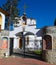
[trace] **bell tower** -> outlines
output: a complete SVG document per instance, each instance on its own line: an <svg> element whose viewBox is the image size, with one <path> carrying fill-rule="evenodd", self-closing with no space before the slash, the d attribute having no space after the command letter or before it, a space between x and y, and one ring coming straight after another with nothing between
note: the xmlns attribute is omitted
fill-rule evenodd
<svg viewBox="0 0 56 65"><path fill-rule="evenodd" d="M24 12L22 17L23 23L22 21L23 25L24 25L28 24L27 23L26 11L26 5L24 3Z"/></svg>
<svg viewBox="0 0 56 65"><path fill-rule="evenodd" d="M27 20L25 12L22 17L23 23L22 21L23 25L26 25L27 24Z"/></svg>

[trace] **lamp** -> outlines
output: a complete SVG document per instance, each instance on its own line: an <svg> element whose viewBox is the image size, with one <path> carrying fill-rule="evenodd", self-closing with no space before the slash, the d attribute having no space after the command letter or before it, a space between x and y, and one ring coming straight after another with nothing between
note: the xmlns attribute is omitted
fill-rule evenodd
<svg viewBox="0 0 56 65"><path fill-rule="evenodd" d="M22 19L22 31L23 35L22 33L22 38L23 50L24 58L25 56L25 36L24 35L26 22L26 16L27 15L23 14Z"/></svg>

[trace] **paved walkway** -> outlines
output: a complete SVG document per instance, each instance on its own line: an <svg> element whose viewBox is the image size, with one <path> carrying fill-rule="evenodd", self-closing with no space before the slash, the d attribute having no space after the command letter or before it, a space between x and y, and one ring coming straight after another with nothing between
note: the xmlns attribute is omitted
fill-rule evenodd
<svg viewBox="0 0 56 65"><path fill-rule="evenodd" d="M48 64L48 63L37 60L36 59L26 58L18 57L14 57L16 58L0 58L0 65L51 65L53 64Z"/></svg>

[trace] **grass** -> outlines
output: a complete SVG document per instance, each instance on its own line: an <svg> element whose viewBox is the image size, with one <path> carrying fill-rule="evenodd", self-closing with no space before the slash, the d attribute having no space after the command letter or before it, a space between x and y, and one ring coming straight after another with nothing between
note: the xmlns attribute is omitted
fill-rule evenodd
<svg viewBox="0 0 56 65"><path fill-rule="evenodd" d="M41 54L42 52L42 50L35 50L34 53L37 54Z"/></svg>

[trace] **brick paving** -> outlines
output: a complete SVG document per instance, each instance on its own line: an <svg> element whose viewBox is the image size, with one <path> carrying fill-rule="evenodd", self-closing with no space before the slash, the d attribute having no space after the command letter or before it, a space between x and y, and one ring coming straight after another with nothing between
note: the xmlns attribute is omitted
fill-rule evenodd
<svg viewBox="0 0 56 65"><path fill-rule="evenodd" d="M15 58L9 57L11 58L0 58L0 65L52 65L54 64L45 63L47 62L42 62L42 61L30 58L26 58L18 57L13 57Z"/></svg>

